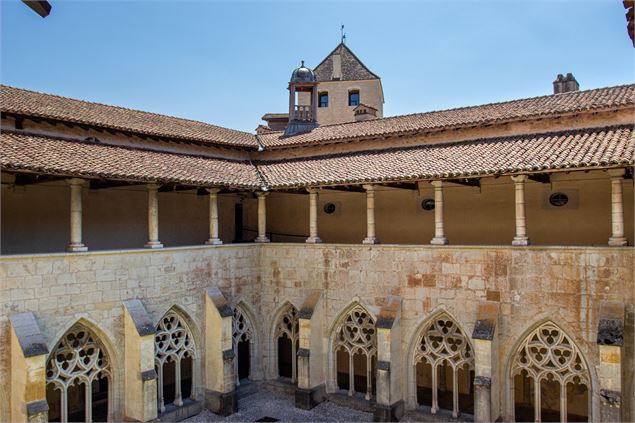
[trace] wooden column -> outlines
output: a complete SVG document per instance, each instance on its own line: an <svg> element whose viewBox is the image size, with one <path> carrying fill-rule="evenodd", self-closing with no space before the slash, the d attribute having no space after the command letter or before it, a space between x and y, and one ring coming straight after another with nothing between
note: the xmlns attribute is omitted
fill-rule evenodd
<svg viewBox="0 0 635 423"><path fill-rule="evenodd" d="M70 186L71 191L70 202L70 242L67 247L67 251L72 252L83 252L88 250L86 246L82 243L82 185L84 184L84 180L76 178L67 180L67 182Z"/></svg>
<svg viewBox="0 0 635 423"><path fill-rule="evenodd" d="M219 229L218 210L217 195L220 190L219 188L208 188L206 189L209 194L209 238L206 242L207 245L219 245L223 243L219 237Z"/></svg>
<svg viewBox="0 0 635 423"><path fill-rule="evenodd" d="M526 225L525 202L525 183L527 179L527 175L518 175L510 177L514 181L515 191L515 218L516 234L512 242L512 245L517 246L524 246L529 245L529 240L527 236Z"/></svg>

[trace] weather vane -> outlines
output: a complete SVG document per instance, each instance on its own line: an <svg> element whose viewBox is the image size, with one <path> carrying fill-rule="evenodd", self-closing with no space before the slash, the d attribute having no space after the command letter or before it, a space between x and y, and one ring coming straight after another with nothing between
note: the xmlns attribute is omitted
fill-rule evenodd
<svg viewBox="0 0 635 423"><path fill-rule="evenodd" d="M346 39L346 35L344 31L344 24L342 24L341 27L341 42L345 44Z"/></svg>

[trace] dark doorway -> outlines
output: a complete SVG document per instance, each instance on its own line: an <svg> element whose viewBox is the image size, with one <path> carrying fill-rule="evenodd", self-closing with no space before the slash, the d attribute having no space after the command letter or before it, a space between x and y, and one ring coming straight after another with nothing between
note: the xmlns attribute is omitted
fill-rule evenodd
<svg viewBox="0 0 635 423"><path fill-rule="evenodd" d="M250 346L249 341L240 341L237 346L238 354L238 376L239 380L246 379L249 377L250 371Z"/></svg>
<svg viewBox="0 0 635 423"><path fill-rule="evenodd" d="M187 356L181 359L181 391L183 400L190 398L192 393L192 368L193 362L192 357Z"/></svg>
<svg viewBox="0 0 635 423"><path fill-rule="evenodd" d="M106 377L102 377L93 381L92 386L92 422L106 422L108 419L108 380Z"/></svg>
<svg viewBox="0 0 635 423"><path fill-rule="evenodd" d="M243 203L236 203L234 210L234 227L235 231L234 238L233 242L236 243L243 242Z"/></svg>
<svg viewBox="0 0 635 423"><path fill-rule="evenodd" d="M293 375L293 355L292 342L285 333L284 335L278 338L278 362L279 376L292 379Z"/></svg>

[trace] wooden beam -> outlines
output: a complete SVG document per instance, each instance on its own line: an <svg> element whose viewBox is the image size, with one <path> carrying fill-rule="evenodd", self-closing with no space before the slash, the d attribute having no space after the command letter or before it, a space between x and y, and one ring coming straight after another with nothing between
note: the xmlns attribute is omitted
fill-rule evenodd
<svg viewBox="0 0 635 423"><path fill-rule="evenodd" d="M54 181L60 180L67 179L66 177L52 176L48 175L44 175L25 173L15 173L15 185L20 186L32 185L37 184Z"/></svg>
<svg viewBox="0 0 635 423"><path fill-rule="evenodd" d="M418 184L416 183L407 183L403 182L405 183L390 183L380 184L383 186L400 189L411 190L418 190Z"/></svg>
<svg viewBox="0 0 635 423"><path fill-rule="evenodd" d="M90 180L89 185L89 189L94 190L114 188L124 186L128 186L141 185L140 183L121 181L99 180Z"/></svg>
<svg viewBox="0 0 635 423"><path fill-rule="evenodd" d="M529 174L528 177L529 180L545 184L549 184L551 182L550 179L550 175L547 173L540 173L536 174Z"/></svg>
<svg viewBox="0 0 635 423"><path fill-rule="evenodd" d="M322 189L329 190L333 190L351 192L359 192L364 194L365 190L362 186L358 185L342 185L340 186L327 186L321 187Z"/></svg>
<svg viewBox="0 0 635 423"><path fill-rule="evenodd" d="M466 186L473 187L480 187L480 178L461 178L457 179L450 179L446 181L449 182Z"/></svg>

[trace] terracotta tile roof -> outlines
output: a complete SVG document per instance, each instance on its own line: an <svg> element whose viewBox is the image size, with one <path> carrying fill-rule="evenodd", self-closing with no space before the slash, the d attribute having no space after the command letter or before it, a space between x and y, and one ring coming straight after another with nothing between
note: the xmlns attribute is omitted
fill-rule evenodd
<svg viewBox="0 0 635 423"><path fill-rule="evenodd" d="M579 130L547 134L514 136L454 143L339 154L305 159L297 159L257 164L260 172L271 187L295 187L299 186L391 181L414 179L460 178L484 175L547 171L548 170L599 167L631 166L634 162L635 138L632 127L612 127L608 128Z"/></svg>
<svg viewBox="0 0 635 423"><path fill-rule="evenodd" d="M333 141L343 141L406 134L468 126L490 124L514 120L527 119L593 110L612 109L627 107L635 107L635 84L626 85L552 95L439 111L391 117L367 121L321 126L307 133L285 138L281 132L261 136L261 140L266 147L291 146Z"/></svg>
<svg viewBox="0 0 635 423"><path fill-rule="evenodd" d="M207 144L215 144L245 147L257 147L253 134L221 127L201 122L113 106L73 99L21 89L0 84L0 106L3 112L6 112L82 124L152 136L191 141Z"/></svg>
<svg viewBox="0 0 635 423"><path fill-rule="evenodd" d="M240 188L258 188L260 184L256 169L247 161L243 162L168 153L99 144L92 142L73 141L4 131L0 136L0 165L3 170L28 171L53 175L86 177L143 182L156 182L203 186L228 186Z"/></svg>
<svg viewBox="0 0 635 423"><path fill-rule="evenodd" d="M314 69L314 73L318 82L329 81L333 80L333 56L339 53L341 64L341 76L339 80L362 80L379 79L379 77L369 70L345 44L341 43Z"/></svg>

